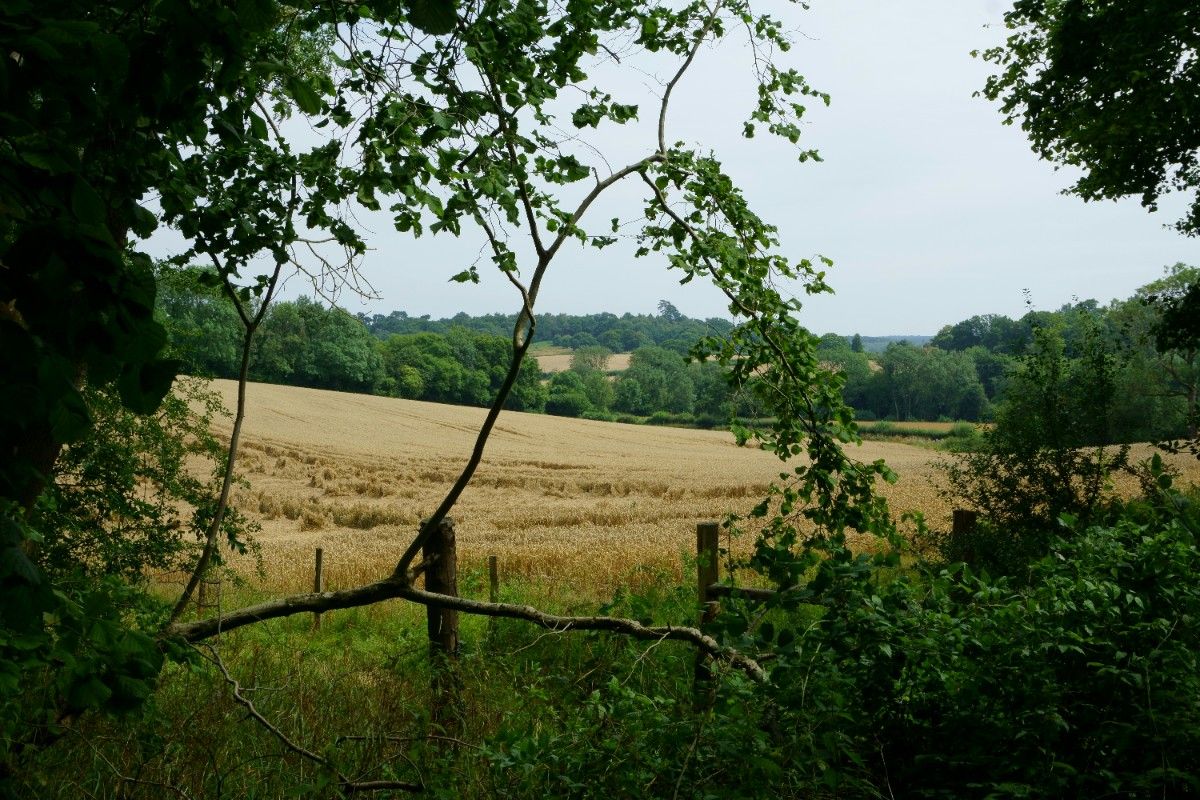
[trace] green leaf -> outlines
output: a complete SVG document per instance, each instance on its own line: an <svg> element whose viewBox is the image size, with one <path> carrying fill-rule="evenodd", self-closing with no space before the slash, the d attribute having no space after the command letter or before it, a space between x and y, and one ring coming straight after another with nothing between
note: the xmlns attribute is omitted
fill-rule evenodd
<svg viewBox="0 0 1200 800"><path fill-rule="evenodd" d="M111 34L101 33L96 33L89 36L89 42L95 55L95 60L90 66L97 74L101 74L115 82L124 81L128 71L129 51L120 38Z"/></svg>
<svg viewBox="0 0 1200 800"><path fill-rule="evenodd" d="M118 380L118 389L123 404L132 411L139 414L148 414L155 411L168 391L179 370L180 362L174 359L161 359L138 365L128 365Z"/></svg>
<svg viewBox="0 0 1200 800"><path fill-rule="evenodd" d="M112 695L112 691L94 675L90 675L77 682L71 687L67 700L69 707L73 710L95 709L101 707Z"/></svg>
<svg viewBox="0 0 1200 800"><path fill-rule="evenodd" d="M56 153L48 150L39 150L30 148L19 150L20 160L33 167L57 175L73 170L73 165Z"/></svg>
<svg viewBox="0 0 1200 800"><path fill-rule="evenodd" d="M268 127L266 121L259 115L251 111L249 115L250 125L250 132L253 137L259 140L264 140L268 138Z"/></svg>
<svg viewBox="0 0 1200 800"><path fill-rule="evenodd" d="M369 187L364 186L360 186L357 193L356 198L357 202L369 210L380 210L380 205L373 192Z"/></svg>
<svg viewBox="0 0 1200 800"><path fill-rule="evenodd" d="M285 91L296 103L302 112L311 115L319 114L323 107L322 99L310 84L293 75L289 75L285 81Z"/></svg>
<svg viewBox="0 0 1200 800"><path fill-rule="evenodd" d="M452 32L457 21L457 9L455 0L407 0L410 20L414 26L426 33L436 35L443 35Z"/></svg>
<svg viewBox="0 0 1200 800"><path fill-rule="evenodd" d="M106 221L106 210L104 202L87 181L79 177L72 186L71 199L71 206L73 214L83 223L95 225L104 225Z"/></svg>
<svg viewBox="0 0 1200 800"><path fill-rule="evenodd" d="M642 20L641 31L641 42L648 42L654 38L658 31L658 21L656 17L652 16L647 16Z"/></svg>
<svg viewBox="0 0 1200 800"><path fill-rule="evenodd" d="M132 231L140 237L145 238L151 235L158 226L158 219L154 214L143 206L135 204L133 212L133 221L131 225Z"/></svg>
<svg viewBox="0 0 1200 800"><path fill-rule="evenodd" d="M17 576L30 585L38 585L41 581L41 575L39 571L20 546L13 545L0 549L0 576Z"/></svg>
<svg viewBox="0 0 1200 800"><path fill-rule="evenodd" d="M90 430L92 423L91 416L86 404L77 391L69 391L62 396L61 402L52 409L50 417L52 434L57 442L70 443L80 440Z"/></svg>

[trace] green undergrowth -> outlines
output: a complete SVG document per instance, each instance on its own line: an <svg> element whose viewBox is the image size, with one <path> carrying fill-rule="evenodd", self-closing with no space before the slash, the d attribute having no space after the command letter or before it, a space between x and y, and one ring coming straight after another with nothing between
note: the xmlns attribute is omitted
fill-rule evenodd
<svg viewBox="0 0 1200 800"><path fill-rule="evenodd" d="M727 599L710 631L726 644L759 658L770 679L763 686L718 663L710 682L694 686L695 653L688 645L666 640L634 640L607 633L550 631L516 620L462 617L458 703L434 711L424 608L399 601L325 614L318 632L307 614L227 632L164 671L160 688L145 707L122 718L86 716L68 723L63 740L27 758L18 772L24 796L51 798L329 798L341 796L336 779L417 781L434 798L869 798L1188 797L1200 791L1200 584L1200 520L1195 497L1174 491L1169 477L1157 472L1157 493L1087 526L1065 516L1046 551L1014 576L989 575L962 564L888 554L861 557L837 548L808 575L808 585L763 605ZM698 611L693 588L665 581L619 590L606 603L567 600L567 591L514 582L502 587L502 601L548 605L549 612L604 613L659 624L692 624ZM215 657L278 732L323 762L297 754L238 705Z"/></svg>
<svg viewBox="0 0 1200 800"><path fill-rule="evenodd" d="M292 740L329 761L341 775L360 780L395 779L420 782L434 797L511 796L552 776L529 773L551 768L549 760L512 767L530 757L534 743L576 736L578 726L594 724L604 696L645 698L690 717L692 650L675 642L631 641L601 633L547 631L519 621L462 616L458 668L462 703L442 727L430 723L430 672L424 607L398 601L324 614L318 631L309 614L262 623L220 635L196 650L190 661L166 668L160 689L143 711L117 720L85 719L70 727L68 737L30 763L26 787L40 797L160 797L172 786L194 797L284 798L337 796L332 771L291 752L238 705L216 661L217 657L259 711ZM656 622L690 623L695 605L686 589L670 587L655 592L619 592L604 611ZM508 586L500 600L523 603L545 599L546 593ZM586 609L560 606L550 611L579 612Z"/></svg>

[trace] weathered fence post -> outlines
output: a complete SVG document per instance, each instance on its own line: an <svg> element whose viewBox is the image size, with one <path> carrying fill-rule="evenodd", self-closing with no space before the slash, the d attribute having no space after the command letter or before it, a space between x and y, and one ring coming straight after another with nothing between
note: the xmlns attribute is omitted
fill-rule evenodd
<svg viewBox="0 0 1200 800"><path fill-rule="evenodd" d="M430 651L431 681L431 724L449 734L456 732L460 722L458 677L455 662L458 650L458 611L430 603L427 607L427 628ZM456 542L454 522L446 517L434 530L422 549L424 563L425 589L430 592L457 597Z"/></svg>
<svg viewBox="0 0 1200 800"><path fill-rule="evenodd" d="M719 581L719 524L714 522L697 524L697 565L699 602L703 605L701 623L711 622L717 612L717 603L709 597L708 587Z"/></svg>
<svg viewBox="0 0 1200 800"><path fill-rule="evenodd" d="M697 539L696 555L697 563L698 598L702 608L700 622L701 629L715 618L718 608L717 602L710 597L708 587L719 581L719 524L714 522L698 523L696 531ZM696 655L694 676L698 696L706 692L712 676L709 664L709 656L698 651ZM705 695L704 703L710 702Z"/></svg>
<svg viewBox="0 0 1200 800"><path fill-rule="evenodd" d="M323 548L317 547L315 553L315 563L313 587L313 592L318 594L324 591L323 568ZM314 612L313 625L313 630L320 630L321 626L321 612Z"/></svg>
<svg viewBox="0 0 1200 800"><path fill-rule="evenodd" d="M492 603L498 603L499 592L498 559L496 555L489 555L488 560L489 584L489 601Z"/></svg>
<svg viewBox="0 0 1200 800"><path fill-rule="evenodd" d="M973 543L971 535L976 529L978 518L977 511L962 509L953 509L952 521L951 541L959 559L967 563L971 563L975 556Z"/></svg>
<svg viewBox="0 0 1200 800"><path fill-rule="evenodd" d="M196 611L198 615L203 615L205 611L220 607L221 583L219 577L214 579L210 570L202 578L198 586L198 591L195 597Z"/></svg>

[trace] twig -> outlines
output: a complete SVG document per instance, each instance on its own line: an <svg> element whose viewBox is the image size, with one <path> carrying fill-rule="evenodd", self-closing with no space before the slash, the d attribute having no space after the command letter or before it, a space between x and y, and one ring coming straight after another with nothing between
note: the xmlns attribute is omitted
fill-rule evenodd
<svg viewBox="0 0 1200 800"><path fill-rule="evenodd" d="M337 777L340 789L347 794L387 790L397 790L415 792L423 791L423 786L411 782L395 781L351 781L333 766L329 760L297 744L259 712L252 702L242 694L242 688L239 683L230 673L215 649L210 648L211 656L210 660L216 665L231 688L234 699L247 710L248 714L283 744L286 749L334 773Z"/></svg>
<svg viewBox="0 0 1200 800"><path fill-rule="evenodd" d="M707 712L701 719L698 725L696 734L690 744L683 763L673 791L672 800L678 800L680 789L689 764L709 716Z"/></svg>
<svg viewBox="0 0 1200 800"><path fill-rule="evenodd" d="M626 677L624 681L622 681L621 686L625 686L631 680L636 669L643 663L647 656L659 646L665 640L665 636L655 641L639 654Z"/></svg>
<svg viewBox="0 0 1200 800"><path fill-rule="evenodd" d="M665 154L667 150L665 139L666 120L670 98L675 87L692 63L702 44L706 39L709 31L721 6L720 0L709 10L709 14L685 60L666 86L660 106L658 125L658 136L659 152Z"/></svg>
<svg viewBox="0 0 1200 800"><path fill-rule="evenodd" d="M191 795L181 787L169 783L133 777L124 775L96 746L93 742L78 731L72 728L69 730L84 741L93 752L96 757L103 761L120 783L129 783L156 787L169 790L184 800L192 800Z"/></svg>
<svg viewBox="0 0 1200 800"><path fill-rule="evenodd" d="M278 284L283 262L277 262L266 286L261 305L254 315L248 314L233 289L227 272L222 270L215 254L210 250L210 254L221 275L224 289L233 302L242 321L244 330L238 377L236 409L226 457L221 490L207 530L202 551L185 587L172 610L170 619L173 623L182 616L210 564L216 548L217 539L227 511L233 482L241 432L246 410L246 391L253 338L264 317ZM298 189L294 176L289 205L289 214L294 212L298 197Z"/></svg>

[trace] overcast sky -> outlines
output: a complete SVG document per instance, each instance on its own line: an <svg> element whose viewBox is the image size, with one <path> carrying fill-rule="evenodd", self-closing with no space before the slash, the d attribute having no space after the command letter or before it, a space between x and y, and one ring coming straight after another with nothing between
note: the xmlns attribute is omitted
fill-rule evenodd
<svg viewBox="0 0 1200 800"><path fill-rule="evenodd" d="M1167 201L1158 214L1148 214L1135 200L1091 205L1060 193L1072 178L1035 157L1018 127L1004 127L994 105L971 94L982 86L988 69L969 52L1001 40L1002 3L991 0L813 0L811 10L784 8L797 45L780 59L833 96L830 108L811 103L802 144L820 149L824 162L798 164L790 145L761 137L747 142L739 133L753 98L744 39L732 36L721 45L704 51L677 91L667 138L701 144L717 153L759 214L780 228L785 253L794 260L822 253L836 262L828 277L837 294L806 298L801 322L816 333L931 334L943 326L980 313L1023 314L1025 289L1038 309L1055 309L1075 296L1106 301L1128 295L1177 261L1200 265L1200 243L1167 229L1182 205ZM480 264L485 280L477 286L448 283L447 279L479 257L481 240L429 236L418 241L392 232L386 215L363 218L372 233L363 272L382 297L368 303L346 294L339 299L350 312L403 310L412 315L511 312L520 307L510 286ZM691 317L729 316L719 293L698 281L683 287L659 260L632 258L632 246L591 253L576 245L565 248L548 275L538 304L542 313L652 312L666 298ZM610 80L620 96L643 100L640 127L602 129L595 143L617 164L646 150L657 110L651 103L668 71L649 65L643 77L625 60ZM639 186L630 186L596 207L600 233L612 216L637 217ZM286 290L291 297L304 291L303 282L293 279Z"/></svg>

